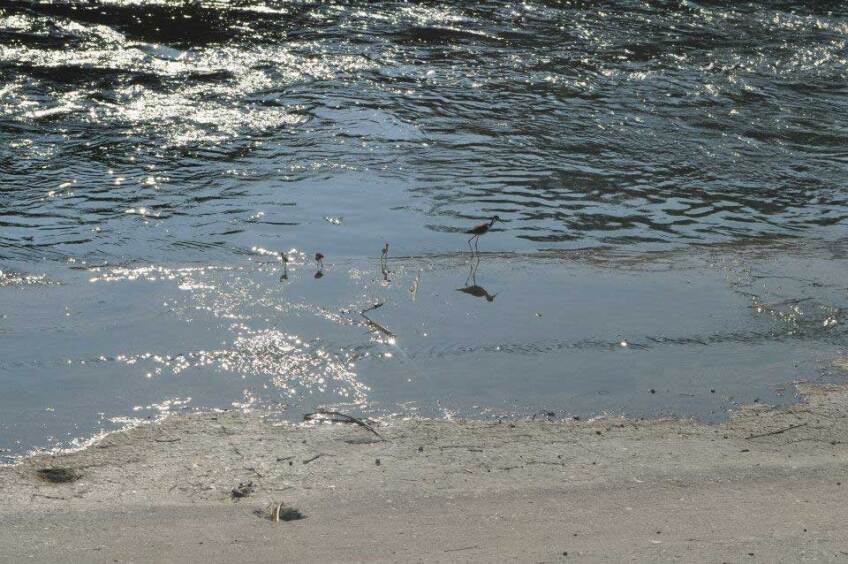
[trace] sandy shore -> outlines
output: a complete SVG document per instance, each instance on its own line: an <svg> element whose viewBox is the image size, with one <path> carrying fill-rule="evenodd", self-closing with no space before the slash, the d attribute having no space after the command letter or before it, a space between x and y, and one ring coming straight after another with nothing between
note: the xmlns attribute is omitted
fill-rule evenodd
<svg viewBox="0 0 848 564"><path fill-rule="evenodd" d="M595 561L847 561L848 549L848 388L805 389L806 401L785 411L745 408L724 424L713 426L684 421L637 422L620 419L567 422L483 422L407 421L378 428L383 440L357 425L323 424L308 428L268 423L258 415L206 414L171 418L162 423L112 435L84 451L58 456L37 456L0 470L0 562L94 562L454 561L458 560ZM300 510L307 518L275 523L257 514L280 500ZM80 479L55 485L38 476L40 468L70 468ZM252 494L234 499L232 489L252 481Z"/></svg>

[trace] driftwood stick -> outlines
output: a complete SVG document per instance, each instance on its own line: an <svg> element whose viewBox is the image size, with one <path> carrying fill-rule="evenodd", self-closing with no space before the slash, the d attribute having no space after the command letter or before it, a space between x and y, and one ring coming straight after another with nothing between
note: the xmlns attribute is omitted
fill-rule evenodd
<svg viewBox="0 0 848 564"><path fill-rule="evenodd" d="M392 332L384 327L378 323L372 320L363 314L362 313L362 317L366 320L366 322L369 326L386 335L391 338L396 336Z"/></svg>
<svg viewBox="0 0 848 564"><path fill-rule="evenodd" d="M377 309L383 306L385 304L382 302L377 302L376 304L367 308L363 309L360 313L363 315L367 312L369 312Z"/></svg>
<svg viewBox="0 0 848 564"><path fill-rule="evenodd" d="M383 306L383 302L379 302L374 305L370 307L364 309L360 311L360 315L365 319L367 324L371 327L384 334L391 338L396 336L389 330L380 324L376 322L367 316L366 313L377 309Z"/></svg>
<svg viewBox="0 0 848 564"><path fill-rule="evenodd" d="M313 413L308 413L303 416L304 421L309 421L314 419L327 418L334 422L355 424L364 428L374 434L381 439L385 440L374 428L360 419L340 412L339 412L320 409Z"/></svg>
<svg viewBox="0 0 848 564"><path fill-rule="evenodd" d="M773 431L757 434L751 435L745 438L750 439L781 434L790 430L805 426L807 425L807 422L795 425L791 425L787 427Z"/></svg>
<svg viewBox="0 0 848 564"><path fill-rule="evenodd" d="M304 466L305 465L308 464L313 461L316 460L322 456L321 454L317 454L317 455L303 461Z"/></svg>

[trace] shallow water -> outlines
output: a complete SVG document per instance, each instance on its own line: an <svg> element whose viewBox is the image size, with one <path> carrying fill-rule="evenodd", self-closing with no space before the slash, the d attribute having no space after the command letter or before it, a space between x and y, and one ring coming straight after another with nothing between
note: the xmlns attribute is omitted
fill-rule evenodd
<svg viewBox="0 0 848 564"><path fill-rule="evenodd" d="M131 2L49 3L11 0L0 7L0 407L0 447L14 453L71 440L160 412L207 407L269 407L292 419L321 404L381 415L513 416L545 411L585 416L608 410L638 415L671 413L717 419L739 401L791 402L793 379L838 379L843 333L847 144L848 11L841 3L741 5L734 3L490 3L485 6L377 3ZM482 260L474 273L461 230L495 213L504 220L481 240ZM328 255L325 277L315 280L311 256L317 249ZM282 283L278 251L291 249L290 277ZM377 258L384 241L391 242L387 282ZM377 303L386 304L368 314L377 326L358 313Z"/></svg>

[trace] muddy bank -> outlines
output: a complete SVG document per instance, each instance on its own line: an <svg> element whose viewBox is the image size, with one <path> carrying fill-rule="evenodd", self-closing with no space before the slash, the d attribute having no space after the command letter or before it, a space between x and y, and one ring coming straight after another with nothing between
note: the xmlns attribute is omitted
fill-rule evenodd
<svg viewBox="0 0 848 564"><path fill-rule="evenodd" d="M326 424L304 427L270 423L259 416L224 413L183 416L109 436L87 450L56 456L35 456L0 471L0 561L231 561L236 558L257 561L301 560L481 560L515 557L523 561L661 559L725 561L836 560L848 558L848 417L848 389L841 387L803 390L807 401L783 410L747 407L719 426L672 420L640 421L625 420L490 422L406 421L376 428L380 436L358 425ZM262 516L279 501L302 512L305 519L274 523Z"/></svg>

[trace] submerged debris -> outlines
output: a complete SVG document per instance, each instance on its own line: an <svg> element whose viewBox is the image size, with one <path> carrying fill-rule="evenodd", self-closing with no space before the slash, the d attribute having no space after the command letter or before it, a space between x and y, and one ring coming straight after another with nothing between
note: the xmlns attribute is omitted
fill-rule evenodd
<svg viewBox="0 0 848 564"><path fill-rule="evenodd" d="M238 487L234 488L231 492L231 497L234 499L238 499L246 497L255 492L255 487L252 481L245 483L239 483Z"/></svg>
<svg viewBox="0 0 848 564"><path fill-rule="evenodd" d="M82 477L77 471L71 468L61 467L38 469L37 474L40 479L41 479L51 483L64 483L73 482L78 480Z"/></svg>

